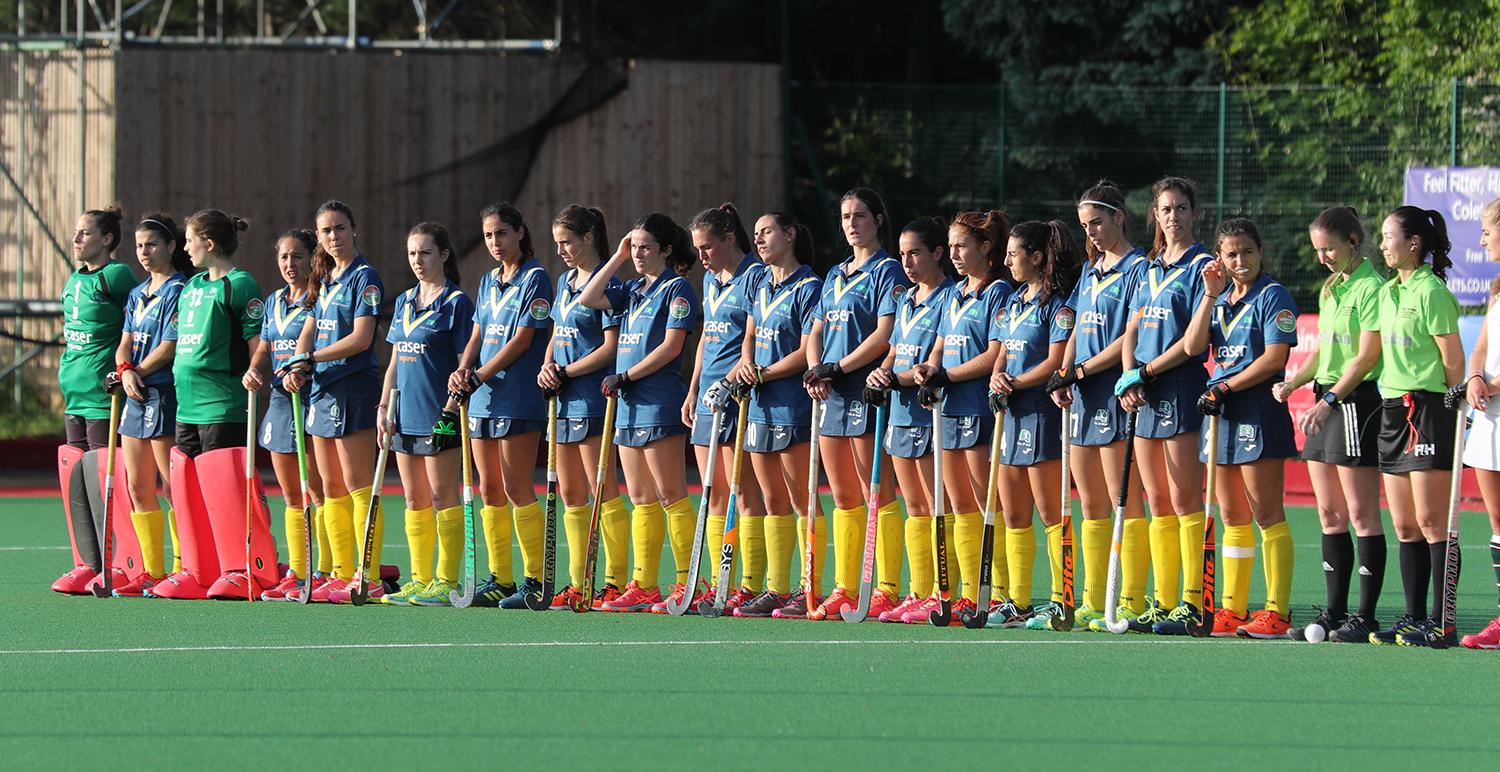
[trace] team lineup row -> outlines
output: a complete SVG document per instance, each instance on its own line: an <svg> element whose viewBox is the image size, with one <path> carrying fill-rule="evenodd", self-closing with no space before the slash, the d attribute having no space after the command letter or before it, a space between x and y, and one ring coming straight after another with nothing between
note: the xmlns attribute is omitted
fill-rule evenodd
<svg viewBox="0 0 1500 772"><path fill-rule="evenodd" d="M569 205L550 224L565 273L554 281L533 255L532 234L514 206L494 204L480 214L485 246L497 265L466 295L447 229L422 222L407 235L407 259L417 284L396 296L386 338L393 350L383 373L374 355L384 282L358 251L354 212L336 200L317 209L314 230L290 230L275 241L282 286L267 296L234 258L244 220L203 209L184 222L148 213L133 234L145 282L110 256L122 237L118 209L85 212L73 239L78 268L63 289L66 349L59 370L69 438L58 459L75 566L53 588L78 594L650 611L1064 629L1453 646L1458 559L1449 487L1462 438L1459 402L1476 408L1464 462L1476 468L1500 535L1500 453L1487 398L1500 388L1500 365L1486 355L1491 314L1465 377L1456 301L1443 282L1450 247L1440 213L1400 206L1383 221L1380 250L1393 276L1385 281L1363 255L1364 230L1352 209L1328 209L1309 225L1309 240L1330 277L1320 293L1317 354L1287 378L1298 313L1289 291L1263 271L1258 229L1242 217L1221 222L1209 246L1193 235L1200 213L1191 181L1166 176L1152 189L1152 246L1133 246L1123 192L1103 180L1078 198L1084 250L1061 221L1010 223L999 210L914 220L896 235L878 193L857 187L840 200L840 226L852 254L821 279L811 268L811 234L788 213L765 213L748 230L731 204L703 211L683 229L662 213L645 216L615 245L599 210ZM1285 459L1297 455L1286 395L1311 382L1319 400L1301 420L1323 531L1327 607L1296 631L1289 611L1293 550L1282 501ZM411 565L406 583L376 581L385 519L374 488L391 450L401 476ZM1375 619L1387 549L1378 501L1383 481L1398 542L1406 613L1383 629ZM267 449L286 499L287 565L280 569L262 495L245 453ZM1072 489L1081 501L1082 604L1074 603ZM1032 590L1040 518L1052 585L1041 599ZM568 585L554 592L555 526L560 517L568 549ZM689 501L683 456L692 443L704 488L699 511ZM540 441L549 439L547 513L531 480ZM1249 608L1258 528L1267 595L1261 609ZM128 518L112 526L118 441ZM664 542L671 546L676 580L665 598L657 581ZM832 542L832 592L822 594L822 546ZM483 531L489 578L477 582L476 527ZM817 511L820 471L833 493L831 518ZM1500 622L1462 643L1500 647ZM1485 248L1500 258L1490 233L1500 205L1485 209ZM717 559L717 582L699 581L703 553ZM696 259L705 267L701 294L684 277ZM603 590L596 595L596 552L603 542ZM510 563L514 539L523 557L520 584ZM616 451L631 505L617 493ZM1348 605L1356 564L1360 603ZM469 473L478 471L477 517ZM628 261L639 278L616 277Z"/></svg>

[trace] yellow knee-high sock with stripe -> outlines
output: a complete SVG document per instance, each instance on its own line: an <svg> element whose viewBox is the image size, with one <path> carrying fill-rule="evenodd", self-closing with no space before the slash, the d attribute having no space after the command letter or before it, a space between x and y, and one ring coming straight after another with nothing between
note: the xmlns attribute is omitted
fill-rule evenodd
<svg viewBox="0 0 1500 772"><path fill-rule="evenodd" d="M172 550L172 562L170 572L174 574L182 571L181 546L175 525L175 513L169 506L165 511L164 517L170 538Z"/></svg>
<svg viewBox="0 0 1500 772"><path fill-rule="evenodd" d="M508 504L497 506L482 506L480 512L487 553L489 571L500 585L510 584L514 582L514 573L512 551L512 521Z"/></svg>
<svg viewBox="0 0 1500 772"><path fill-rule="evenodd" d="M1062 523L1045 527L1051 581L1050 598L1052 602L1059 603L1063 602L1063 574L1062 555L1063 527Z"/></svg>
<svg viewBox="0 0 1500 772"><path fill-rule="evenodd" d="M792 586L796 584L792 577L792 556L798 542L797 519L789 513L782 515L768 515L763 517L746 519L752 525L748 530L754 530L755 524L762 525L767 570L763 576L766 590L785 596L790 594ZM746 569L748 574L749 560L747 554Z"/></svg>
<svg viewBox="0 0 1500 772"><path fill-rule="evenodd" d="M333 570L334 552L331 545L326 521L322 514L322 505L313 508L313 518L315 526L315 539L318 549L317 572L325 576L332 576ZM179 548L177 560L180 565L180 550Z"/></svg>
<svg viewBox="0 0 1500 772"><path fill-rule="evenodd" d="M288 569L299 578L305 578L309 575L307 571L308 555L306 551L306 545L302 537L304 526L304 521L302 508L294 506L285 506L283 516L288 553ZM144 557L144 541L143 543L143 559Z"/></svg>
<svg viewBox="0 0 1500 772"><path fill-rule="evenodd" d="M353 511L351 513L355 530L355 539L357 547L362 552L355 559L356 567L363 554L364 545L363 541L366 530L366 518L370 513L371 502L374 501L374 526L369 547L370 555L369 563L366 567L367 574L374 580L378 580L381 561L384 526L383 505L378 495L374 494L372 486L351 491Z"/></svg>
<svg viewBox="0 0 1500 772"><path fill-rule="evenodd" d="M950 577L950 582L961 582L962 587L961 596L971 601L977 601L983 536L983 518L979 512L953 514L953 541L959 567L959 577ZM992 583L997 580L992 573Z"/></svg>
<svg viewBox="0 0 1500 772"><path fill-rule="evenodd" d="M1032 606L1032 579L1036 549L1036 542L1033 527L1028 525L1022 528L1014 528L1006 527L1006 556L1008 561L1010 598L1018 608L1026 608Z"/></svg>
<svg viewBox="0 0 1500 772"><path fill-rule="evenodd" d="M909 593L924 598L930 596L934 591L935 560L934 556L935 534L934 521L932 517L907 517L904 527L907 558L910 570Z"/></svg>
<svg viewBox="0 0 1500 772"><path fill-rule="evenodd" d="M861 566L865 520L865 510L861 508L835 508L832 513L833 525L834 571L835 587L853 592L857 592L861 570Z"/></svg>
<svg viewBox="0 0 1500 772"><path fill-rule="evenodd" d="M1084 575L1083 604L1103 612L1107 602L1105 597L1110 543L1112 536L1112 522L1108 519L1091 520L1086 519L1082 521L1080 542Z"/></svg>
<svg viewBox="0 0 1500 772"><path fill-rule="evenodd" d="M1262 529L1263 560L1267 595L1266 609L1277 613L1289 619L1289 600L1294 559L1294 548L1288 523L1283 521Z"/></svg>
<svg viewBox="0 0 1500 772"><path fill-rule="evenodd" d="M904 546L904 531L900 503L895 500L881 506L877 512L877 540L876 544L877 566L876 576L878 589L893 597L899 597L900 584Z"/></svg>
<svg viewBox="0 0 1500 772"><path fill-rule="evenodd" d="M583 584L584 566L586 557L588 536L587 532L592 512L590 506L565 507L563 515L563 524L569 558L568 571L571 586L581 589Z"/></svg>
<svg viewBox="0 0 1500 772"><path fill-rule="evenodd" d="M411 579L426 584L432 581L434 566L434 550L437 539L437 526L435 509L429 507L421 510L406 509L404 515L404 525L410 551L410 571Z"/></svg>
<svg viewBox="0 0 1500 772"><path fill-rule="evenodd" d="M543 571L544 553L544 529L545 523L540 502L534 499L527 503L513 508L515 534L522 554L524 576L540 580Z"/></svg>
<svg viewBox="0 0 1500 772"><path fill-rule="evenodd" d="M131 511L132 524L141 548L143 567L150 577L159 579L165 576L163 533L164 512L160 509L141 512Z"/></svg>
<svg viewBox="0 0 1500 772"><path fill-rule="evenodd" d="M814 514L813 523L814 551L813 594L820 599L823 597L821 580L825 570L825 563L829 553L827 547L827 526L823 517ZM804 577L806 554L809 547L805 542L807 525L806 516L797 516L795 528L798 551L798 562L794 571L796 577L791 586L800 586ZM768 540L771 535L768 531Z"/></svg>
<svg viewBox="0 0 1500 772"><path fill-rule="evenodd" d="M1221 606L1229 609L1237 616L1242 618L1248 616L1248 598L1251 581L1251 573L1255 555L1255 542L1254 527L1249 524L1234 526L1226 525L1224 532L1222 556L1219 562L1223 568L1222 599Z"/></svg>
<svg viewBox="0 0 1500 772"><path fill-rule="evenodd" d="M459 582L460 566L464 551L464 509L461 505L440 510L435 513L437 545L436 579L452 584Z"/></svg>
<svg viewBox="0 0 1500 772"><path fill-rule="evenodd" d="M631 578L644 590L657 588L661 554L666 530L666 511L659 502L636 504L631 514L631 538L635 561Z"/></svg>
<svg viewBox="0 0 1500 772"><path fill-rule="evenodd" d="M696 522L696 513L689 498L685 497L666 506L667 525L675 566L675 584L685 584L687 578L689 561Z"/></svg>
<svg viewBox="0 0 1500 772"><path fill-rule="evenodd" d="M1151 545L1149 535L1150 522L1143 518L1124 518L1121 551L1121 564L1119 605L1124 606L1133 617L1143 612L1146 604L1146 586L1151 563Z"/></svg>
<svg viewBox="0 0 1500 772"><path fill-rule="evenodd" d="M347 496L325 498L322 510L324 529L328 535L328 541L332 558L329 570L337 578L344 581L351 579L355 570L355 538L351 514L353 507L352 497Z"/></svg>
<svg viewBox="0 0 1500 772"><path fill-rule="evenodd" d="M623 590L630 575L630 544L632 533L629 511L622 497L617 495L613 498L606 500L601 507L601 539L604 550L604 578L606 583Z"/></svg>
<svg viewBox="0 0 1500 772"><path fill-rule="evenodd" d="M1206 524L1205 513L1201 511L1178 516L1179 545L1183 575L1182 580L1182 600L1201 610L1203 606L1202 596L1203 590L1203 546Z"/></svg>
<svg viewBox="0 0 1500 772"><path fill-rule="evenodd" d="M1154 593L1157 604L1169 609L1176 606L1179 599L1178 589L1182 565L1179 544L1180 529L1177 516L1153 514L1149 525L1151 559L1154 581Z"/></svg>
<svg viewBox="0 0 1500 772"><path fill-rule="evenodd" d="M737 560L740 564L741 579L740 587L755 593L760 593L765 585L765 579L768 568L767 540L764 525L765 515L740 518L739 533L739 543L740 547L737 551ZM785 519L791 522L789 514Z"/></svg>
<svg viewBox="0 0 1500 772"><path fill-rule="evenodd" d="M700 580L706 581L711 585L717 582L718 563L722 549L723 539L723 530L727 517L709 516L706 520L706 527L704 551L700 559ZM738 532L744 532L738 520L736 526ZM734 563L740 562L738 553L736 554Z"/></svg>

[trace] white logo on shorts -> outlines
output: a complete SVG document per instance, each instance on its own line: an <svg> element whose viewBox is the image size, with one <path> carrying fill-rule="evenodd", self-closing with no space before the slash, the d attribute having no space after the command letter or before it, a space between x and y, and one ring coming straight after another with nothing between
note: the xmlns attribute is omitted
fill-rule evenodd
<svg viewBox="0 0 1500 772"><path fill-rule="evenodd" d="M1033 438L1031 430L1027 429L1023 429L1018 433L1017 446L1018 451L1022 453L1026 453L1030 451L1032 446Z"/></svg>
<svg viewBox="0 0 1500 772"><path fill-rule="evenodd" d="M1107 409L1097 409L1093 418L1093 424L1101 429L1109 427L1109 417Z"/></svg>

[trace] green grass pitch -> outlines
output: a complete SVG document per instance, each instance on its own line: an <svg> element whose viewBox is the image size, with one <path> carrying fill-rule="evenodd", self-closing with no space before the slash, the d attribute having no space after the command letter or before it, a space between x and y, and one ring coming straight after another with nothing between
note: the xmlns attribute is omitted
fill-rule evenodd
<svg viewBox="0 0 1500 772"><path fill-rule="evenodd" d="M55 500L0 500L0 630L0 758L6 768L348 768L689 769L872 768L991 765L1145 768L1299 767L1337 769L1413 763L1483 768L1493 753L1500 653L1089 634L929 628L922 626L622 615L217 602L129 601L57 596L46 588L69 564L65 529ZM1484 516L1466 515L1460 632L1474 632L1496 611ZM1308 619L1323 593L1315 515L1305 508L1290 511L1297 553L1293 621ZM1401 596L1393 544L1380 618L1395 617ZM386 534L385 562L408 563L398 524ZM1038 558L1038 592L1046 588L1045 560ZM387 512L401 512L399 498L386 497Z"/></svg>

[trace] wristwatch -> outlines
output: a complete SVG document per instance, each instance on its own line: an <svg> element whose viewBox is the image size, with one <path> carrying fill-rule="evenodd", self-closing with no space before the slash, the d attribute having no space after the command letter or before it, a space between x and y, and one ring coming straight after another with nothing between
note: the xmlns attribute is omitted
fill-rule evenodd
<svg viewBox="0 0 1500 772"><path fill-rule="evenodd" d="M1337 406L1341 401L1336 392L1329 388L1322 396L1322 401L1330 406Z"/></svg>

